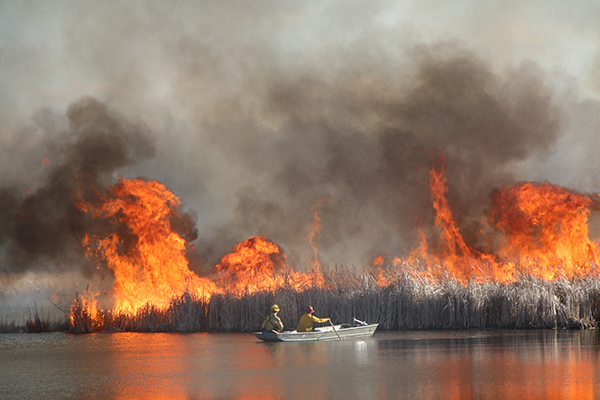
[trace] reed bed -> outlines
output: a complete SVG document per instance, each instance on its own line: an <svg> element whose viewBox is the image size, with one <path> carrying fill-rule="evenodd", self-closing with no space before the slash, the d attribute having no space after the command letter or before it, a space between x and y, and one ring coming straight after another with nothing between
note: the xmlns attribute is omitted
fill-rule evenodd
<svg viewBox="0 0 600 400"><path fill-rule="evenodd" d="M286 328L294 329L306 305L313 305L317 316L331 318L334 323L349 323L355 318L371 323L379 323L382 330L457 329L488 329L567 328L576 329L595 328L600 318L600 277L546 281L524 275L517 282L504 284L496 282L462 282L449 278L433 281L405 270L395 271L385 287L377 283L373 275L357 275L342 268L326 273L326 289L313 287L299 292L289 286L250 294L229 293L215 294L208 299L187 294L173 299L169 308L162 311L148 304L134 315L100 312L94 320L76 301L70 312L76 317L71 319L70 331L78 333L102 331L173 332L217 331L224 332L248 332L258 330L271 305L278 304L281 309L279 314Z"/></svg>
<svg viewBox="0 0 600 400"><path fill-rule="evenodd" d="M20 324L17 324L15 320L14 319L10 320L9 320L5 318L0 318L0 334L3 333L15 333L24 332L25 330L25 326Z"/></svg>
<svg viewBox="0 0 600 400"><path fill-rule="evenodd" d="M37 333L48 332L65 331L69 328L65 317L49 316L51 314L38 311L37 304L34 303L34 307L33 310L28 308L24 322L18 323L13 319L10 320L4 317L0 317L0 333Z"/></svg>

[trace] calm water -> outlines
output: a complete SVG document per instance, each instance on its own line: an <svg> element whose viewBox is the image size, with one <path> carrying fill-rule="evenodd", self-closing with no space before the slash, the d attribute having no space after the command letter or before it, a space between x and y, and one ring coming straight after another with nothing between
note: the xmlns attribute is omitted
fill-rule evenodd
<svg viewBox="0 0 600 400"><path fill-rule="evenodd" d="M59 333L45 334L0 334L0 399L350 399L600 399L600 332L590 331L500 331L378 332L369 340L313 343L261 343L251 334L140 334L134 333L71 335Z"/></svg>

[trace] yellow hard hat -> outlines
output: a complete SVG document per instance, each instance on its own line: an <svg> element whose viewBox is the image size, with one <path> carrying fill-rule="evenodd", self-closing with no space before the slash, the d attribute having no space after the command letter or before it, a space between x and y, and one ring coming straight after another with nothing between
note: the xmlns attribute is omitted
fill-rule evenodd
<svg viewBox="0 0 600 400"><path fill-rule="evenodd" d="M279 312L278 311L280 310L279 306L275 304L276 305L271 306L271 311Z"/></svg>

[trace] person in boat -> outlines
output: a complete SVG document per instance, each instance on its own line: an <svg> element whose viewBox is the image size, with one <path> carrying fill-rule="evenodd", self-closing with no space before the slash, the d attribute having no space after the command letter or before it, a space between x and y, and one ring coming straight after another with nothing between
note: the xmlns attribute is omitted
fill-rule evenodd
<svg viewBox="0 0 600 400"><path fill-rule="evenodd" d="M319 318L313 315L314 309L312 306L307 306L305 310L305 314L302 315L299 321L296 331L299 332L308 332L312 330L314 323L323 323L331 320L328 318Z"/></svg>
<svg viewBox="0 0 600 400"><path fill-rule="evenodd" d="M270 331L278 333L282 331L284 327L282 321L277 315L280 310L279 306L275 304L275 305L271 306L270 310L271 312L269 316L267 316L263 322L262 327L263 331Z"/></svg>

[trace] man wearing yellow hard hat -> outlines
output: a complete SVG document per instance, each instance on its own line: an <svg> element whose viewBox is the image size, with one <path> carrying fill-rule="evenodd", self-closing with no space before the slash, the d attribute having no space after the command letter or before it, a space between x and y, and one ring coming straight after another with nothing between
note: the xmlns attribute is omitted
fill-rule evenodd
<svg viewBox="0 0 600 400"><path fill-rule="evenodd" d="M282 331L284 326L281 320L277 315L280 309L278 305L274 304L276 305L271 306L270 311L271 309L271 314L266 317L262 325L262 329L265 331L272 331L278 333Z"/></svg>

